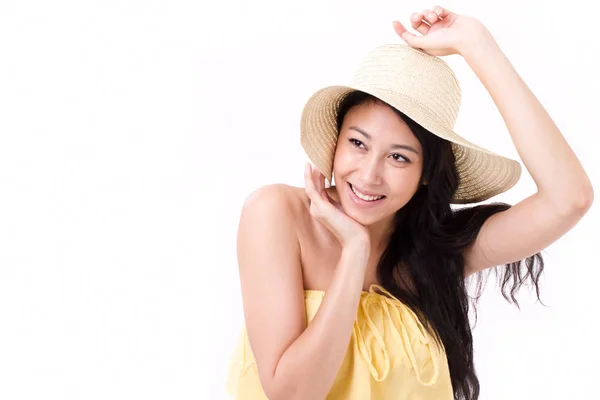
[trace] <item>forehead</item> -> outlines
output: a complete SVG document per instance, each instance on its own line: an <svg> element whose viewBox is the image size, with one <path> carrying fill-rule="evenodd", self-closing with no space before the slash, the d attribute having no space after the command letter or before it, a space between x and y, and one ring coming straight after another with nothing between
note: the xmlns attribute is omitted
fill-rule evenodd
<svg viewBox="0 0 600 400"><path fill-rule="evenodd" d="M368 102L356 106L350 109L345 116L342 126L342 132L351 133L357 133L348 127L357 126L369 133L371 137L375 140L379 139L383 141L403 141L418 146L419 142L409 127L399 115L389 106L380 102Z"/></svg>

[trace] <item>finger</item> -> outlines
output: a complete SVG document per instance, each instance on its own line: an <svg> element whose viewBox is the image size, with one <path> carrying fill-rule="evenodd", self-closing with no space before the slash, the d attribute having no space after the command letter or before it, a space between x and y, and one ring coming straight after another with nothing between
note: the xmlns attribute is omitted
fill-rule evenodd
<svg viewBox="0 0 600 400"><path fill-rule="evenodd" d="M321 197L323 200L327 201L328 197L325 188L325 178L323 174L315 166L315 174L316 188L318 193Z"/></svg>
<svg viewBox="0 0 600 400"><path fill-rule="evenodd" d="M396 33L405 41L406 41L406 36L411 35L415 36L407 30L399 21L395 20L393 22L393 27Z"/></svg>
<svg viewBox="0 0 600 400"><path fill-rule="evenodd" d="M339 210L343 210L341 203L336 200L326 192L325 193L327 197L327 198L332 205Z"/></svg>
<svg viewBox="0 0 600 400"><path fill-rule="evenodd" d="M427 23L423 21L423 15L419 13L413 13L411 17L411 22L412 28L416 30L420 33L424 35L428 33L430 27Z"/></svg>
<svg viewBox="0 0 600 400"><path fill-rule="evenodd" d="M311 176L313 180L317 193L321 194L324 186L321 182L320 176L322 175L318 169L319 168L313 167L312 170L312 174Z"/></svg>
<svg viewBox="0 0 600 400"><path fill-rule="evenodd" d="M319 184L319 188L324 194L325 192L325 177L319 170L318 174Z"/></svg>
<svg viewBox="0 0 600 400"><path fill-rule="evenodd" d="M426 9L421 12L426 22L430 25L432 25L439 21L439 19L438 14L437 14L431 10Z"/></svg>
<svg viewBox="0 0 600 400"><path fill-rule="evenodd" d="M437 5L433 7L433 11L438 15L438 17L442 19L447 17L448 16L452 13L451 11L444 8L438 5Z"/></svg>
<svg viewBox="0 0 600 400"><path fill-rule="evenodd" d="M315 193L315 191L311 176L311 168L309 163L306 163L305 166L304 176L305 182L305 191L311 201L314 201Z"/></svg>
<svg viewBox="0 0 600 400"><path fill-rule="evenodd" d="M415 42L421 38L425 37L426 36L421 36L417 38L417 36L407 30L399 21L395 20L394 19L393 24L394 29L399 36L409 45L412 47L416 47Z"/></svg>
<svg viewBox="0 0 600 400"><path fill-rule="evenodd" d="M307 182L305 186L308 188L307 194L309 194L309 197L315 205L321 206L324 199L323 193L319 187L318 178L316 178L316 175L321 173L316 169L317 168L312 166L312 164L308 163L308 172L306 176Z"/></svg>

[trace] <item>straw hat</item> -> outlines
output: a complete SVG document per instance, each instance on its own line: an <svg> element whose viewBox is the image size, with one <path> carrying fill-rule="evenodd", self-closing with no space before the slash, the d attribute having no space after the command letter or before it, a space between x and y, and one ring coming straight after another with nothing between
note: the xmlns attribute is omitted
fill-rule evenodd
<svg viewBox="0 0 600 400"><path fill-rule="evenodd" d="M301 143L310 160L331 184L333 163L338 134L336 120L338 108L345 95L357 89L372 95L401 111L430 132L451 142L460 179L459 186L451 203L460 204L480 202L506 191L515 185L520 178L521 168L519 162L499 155L469 142L453 131L461 101L461 90L457 78L447 63L440 58L403 44L389 44L376 47L366 55L359 67L350 86L329 86L319 90L311 96L305 105L301 117Z"/></svg>

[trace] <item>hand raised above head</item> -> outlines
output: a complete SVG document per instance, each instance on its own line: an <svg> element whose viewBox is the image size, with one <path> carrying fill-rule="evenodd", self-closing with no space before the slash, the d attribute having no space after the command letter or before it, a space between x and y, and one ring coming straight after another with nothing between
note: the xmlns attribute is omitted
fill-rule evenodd
<svg viewBox="0 0 600 400"><path fill-rule="evenodd" d="M464 54L465 48L480 37L487 31L484 25L478 20L469 16L457 14L440 6L436 6L431 9L426 9L419 13L413 13L410 19L412 28L421 34L421 36L413 34L405 28L403 24L396 20L393 23L394 30L406 43L412 47L418 48L433 56L445 56L455 54Z"/></svg>

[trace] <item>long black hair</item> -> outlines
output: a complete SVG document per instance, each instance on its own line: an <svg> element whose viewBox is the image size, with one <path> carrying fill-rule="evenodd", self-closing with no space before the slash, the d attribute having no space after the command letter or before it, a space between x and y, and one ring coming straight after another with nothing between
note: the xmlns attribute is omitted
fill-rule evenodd
<svg viewBox="0 0 600 400"><path fill-rule="evenodd" d="M499 202L453 209L450 203L459 185L459 176L451 143L431 133L403 113L390 106L409 127L421 144L424 153L423 168L419 188L409 202L396 213L392 233L377 266L377 277L382 286L414 311L438 343L444 347L447 357L455 399L477 400L479 396L480 388L474 365L473 352L473 340L469 318L469 299L473 300L474 312L490 271L494 271L499 279L502 294L507 301L519 307L515 294L524 283L530 283L535 287L537 298L540 303L539 280L545 266L540 252L526 259L478 272L465 279L463 251L473 243L484 222L492 215L509 209L511 205ZM352 91L343 98L338 109L337 120L338 133L346 114L352 107L365 103L386 103L364 92ZM476 292L474 296L468 295L468 286L476 280Z"/></svg>

